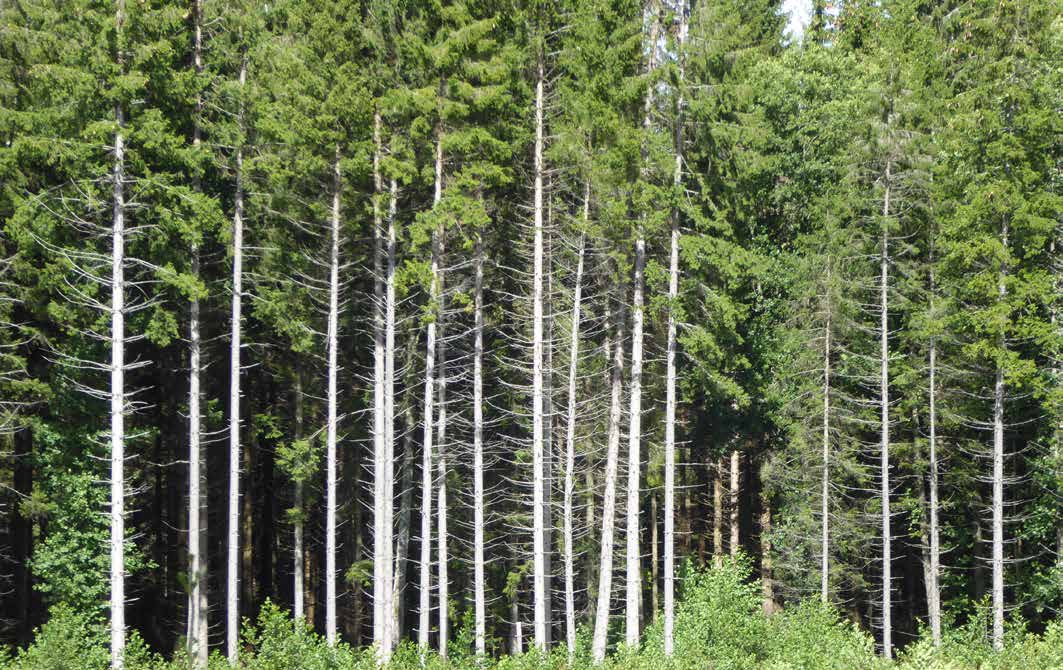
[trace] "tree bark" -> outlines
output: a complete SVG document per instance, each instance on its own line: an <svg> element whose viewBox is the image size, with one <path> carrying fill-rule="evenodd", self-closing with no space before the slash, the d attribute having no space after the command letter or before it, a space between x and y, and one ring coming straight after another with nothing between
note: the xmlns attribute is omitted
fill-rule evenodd
<svg viewBox="0 0 1063 670"><path fill-rule="evenodd" d="M305 616L304 592L305 588L304 565L304 494L303 489L304 483L301 477L295 480L294 505L296 512L293 531L293 602L294 615L296 619L301 619ZM304 434L304 401L302 381L302 371L297 367L294 377L294 437L295 441L302 441Z"/></svg>
<svg viewBox="0 0 1063 670"><path fill-rule="evenodd" d="M202 485L205 477L202 465L200 386L201 360L200 306L198 297L193 296L190 304L189 327L189 466L188 539L188 608L187 650L193 667L198 669L207 667L209 641L207 589L207 562L204 556L207 537L207 516ZM193 26L193 71L198 80L203 70L201 54L202 8L201 0L193 0L192 12ZM200 145L200 116L202 112L202 98L197 94L192 146L197 150ZM198 243L192 243L191 254L193 276L200 276L200 255Z"/></svg>
<svg viewBox="0 0 1063 670"><path fill-rule="evenodd" d="M226 628L227 656L230 664L235 665L238 658L239 632L239 573L240 551L239 543L240 503L240 466L241 460L240 437L241 314L242 284L242 248L244 195L242 176L243 158L242 145L238 145L235 154L235 178L233 232L233 255L231 317L230 380L228 530ZM242 57L239 76L239 84L242 89L246 81L246 57ZM242 125L243 109L241 101L239 117Z"/></svg>
<svg viewBox="0 0 1063 670"><path fill-rule="evenodd" d="M482 656L486 653L486 619L484 555L484 496L483 411L483 372L482 368L484 319L483 312L483 247L482 236L477 236L474 288L473 423L473 442L474 460L473 467L474 489L474 581L475 649L477 655Z"/></svg>
<svg viewBox="0 0 1063 670"><path fill-rule="evenodd" d="M937 341L932 335L929 347L929 554L929 572L927 585L928 611L933 643L936 648L941 645L941 620L939 575L940 569L939 495L938 490L937 419L936 397ZM930 312L934 312L934 293L936 289L934 281L934 270L931 266L930 275ZM932 256L929 262L935 262Z"/></svg>
<svg viewBox="0 0 1063 670"><path fill-rule="evenodd" d="M713 562L716 567L722 566L724 553L723 548L723 518L724 506L723 485L722 481L725 464L724 457L719 457L716 462L713 477Z"/></svg>
<svg viewBox="0 0 1063 670"><path fill-rule="evenodd" d="M1004 407L1005 385L1003 363L997 362L994 389L993 422L992 537L992 609L993 615L992 638L994 648L998 650L1003 649L1004 639L1004 554L1003 550L1004 538L1003 518L1004 512ZM998 284L998 296L1002 303L1007 296L1007 289L1005 281L1007 274L1006 264L1002 262ZM1009 238L1009 226L1006 220L1001 233L1002 248L1007 251ZM1008 345L1002 332L999 339L1000 350L1006 351Z"/></svg>
<svg viewBox="0 0 1063 670"><path fill-rule="evenodd" d="M730 467L730 503L729 528L730 532L729 545L729 552L732 557L737 556L740 548L740 519L741 453L738 449L731 452Z"/></svg>
<svg viewBox="0 0 1063 670"><path fill-rule="evenodd" d="M337 394L339 285L339 258L341 175L339 146L337 143L332 169L333 174L332 201L330 220L330 257L329 306L327 336L327 417L326 444L326 551L325 560L326 620L325 625L326 639L329 645L335 645L337 638L337 595L336 584L337 556L336 521L338 500L337 491L337 422L338 398Z"/></svg>
<svg viewBox="0 0 1063 670"><path fill-rule="evenodd" d="M123 132L125 122L124 109L120 103L115 106L116 127L113 166L113 197L111 291L110 433L110 606L111 668L122 669L125 644L125 586L124 473L125 445L124 420L126 405L124 390L124 350L125 336L124 317L125 303L124 299L125 207L124 181L125 153ZM122 33L124 21L124 0L118 0L116 13L117 59L120 70L123 64Z"/></svg>
<svg viewBox="0 0 1063 670"><path fill-rule="evenodd" d="M385 599L384 662L388 661L397 643L399 633L396 609L399 590L395 587L393 565L395 559L394 520L395 475L394 470L395 428L395 354L396 300L397 238L396 224L398 193L398 181L392 177L389 186L389 204L387 217L385 274L384 287L384 342L385 348L384 371L384 525L386 540L384 547L387 588Z"/></svg>
<svg viewBox="0 0 1063 670"><path fill-rule="evenodd" d="M573 505L575 458L575 428L577 405L576 393L579 353L579 337L581 316L582 284L584 267L585 239L581 236L579 246L575 279L569 345L569 363L567 391L566 441L563 510L563 528L565 591L566 640L569 663L573 662L576 640L574 573ZM588 179L584 184L583 219L585 226L589 218L590 183Z"/></svg>
<svg viewBox="0 0 1063 670"><path fill-rule="evenodd" d="M891 535L889 450L890 446L889 429L889 386L888 299L888 271L889 261L887 220L890 214L890 165L887 161L885 175L886 184L883 205L883 225L880 262L880 375L881 443L880 464L882 523L882 615L883 656L892 659L891 576Z"/></svg>
<svg viewBox="0 0 1063 670"><path fill-rule="evenodd" d="M533 478L533 586L534 642L537 649L546 650L546 615L548 595L546 591L545 522L544 434L543 361L544 352L543 335L543 104L544 74L541 52L538 61L535 106L534 190L533 295L533 434L532 442Z"/></svg>
<svg viewBox="0 0 1063 670"><path fill-rule="evenodd" d="M825 300L826 314L824 329L824 371L823 394L822 433L821 517L821 602L826 605L829 601L830 516L830 395L831 373L831 331L832 321L830 288L831 268L831 258L827 258L827 283Z"/></svg>
<svg viewBox="0 0 1063 670"><path fill-rule="evenodd" d="M616 314L617 331L615 337L613 360L611 375L611 393L604 497L602 507L602 530L596 617L592 645L592 658L597 666L605 659L612 582L614 526L619 449L621 410L621 390L623 363L623 329L620 315Z"/></svg>

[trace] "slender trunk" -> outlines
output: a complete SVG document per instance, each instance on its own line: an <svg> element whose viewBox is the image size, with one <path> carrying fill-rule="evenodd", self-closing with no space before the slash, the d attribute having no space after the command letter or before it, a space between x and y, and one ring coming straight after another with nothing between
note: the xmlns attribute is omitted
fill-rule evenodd
<svg viewBox="0 0 1063 670"><path fill-rule="evenodd" d="M395 558L392 602L393 606L394 630L393 643L397 644L403 635L405 614L404 597L407 580L407 563L412 520L414 455L412 438L415 427L412 410L412 406L408 404L405 411L405 425L403 464L401 485L400 508Z"/></svg>
<svg viewBox="0 0 1063 670"><path fill-rule="evenodd" d="M205 668L208 661L208 644L207 562L203 555L206 545L206 507L202 490L204 472L202 464L200 389L201 347L199 298L194 296L190 305L189 332L189 492L188 515L189 520L188 543L188 616L187 649L193 668ZM193 68L197 79L202 73L201 43L202 9L200 0L193 0ZM200 116L202 112L202 99L197 95L193 136L193 148L198 149L200 145ZM200 255L198 243L193 243L191 253L193 275L198 278L200 274Z"/></svg>
<svg viewBox="0 0 1063 670"><path fill-rule="evenodd" d="M567 390L566 442L563 509L563 526L565 593L566 641L569 663L573 661L575 651L576 635L574 577L573 503L575 459L575 426L577 406L576 388L579 354L579 336L581 315L582 283L584 267L585 239L581 236L579 247L573 297L572 316L569 345L569 364ZM589 218L590 183L588 179L584 184L583 221L586 226Z"/></svg>
<svg viewBox="0 0 1063 670"><path fill-rule="evenodd" d="M722 476L725 467L723 457L719 457L715 464L713 480L713 562L716 567L720 567L723 563L723 520L724 502Z"/></svg>
<svg viewBox="0 0 1063 670"><path fill-rule="evenodd" d="M880 463L882 522L882 619L883 653L886 658L892 658L891 579L891 539L889 449L889 392L888 295L888 268L889 262L887 221L890 214L890 166L887 161L885 176L886 182L883 206L884 219L881 244L880 269L880 374L881 446Z"/></svg>
<svg viewBox="0 0 1063 670"><path fill-rule="evenodd" d="M304 596L305 583L304 572L304 536L303 481L301 477L295 480L294 506L296 511L293 533L293 573L294 615L296 619L302 619L305 613ZM304 433L304 404L301 368L296 367L294 383L294 438L298 441L303 439Z"/></svg>
<svg viewBox="0 0 1063 670"><path fill-rule="evenodd" d="M396 610L399 591L396 587L393 566L395 557L394 528L394 514L395 480L394 465L395 433L394 429L395 417L395 352L396 296L395 276L397 265L397 237L396 224L398 193L398 181L392 177L389 187L389 204L387 217L386 246L386 271L384 283L384 342L385 348L384 371L384 521L383 526L386 535L384 565L386 573L384 649L384 661L389 660L392 651L396 646L399 633Z"/></svg>
<svg viewBox="0 0 1063 670"><path fill-rule="evenodd" d="M826 315L824 329L824 370L823 393L822 436L821 512L821 601L826 605L829 601L830 513L829 509L830 495L830 397L831 371L831 323L832 319L830 295L831 260L829 256L827 262Z"/></svg>
<svg viewBox="0 0 1063 670"><path fill-rule="evenodd" d="M940 569L940 549L938 479L936 387L937 349L936 337L931 336L929 348L929 553L930 551L928 581L926 585L929 617L933 643L935 647L941 645L941 622L939 577ZM934 311L934 270L931 266L930 275L930 312ZM935 262L931 256L930 263Z"/></svg>
<svg viewBox="0 0 1063 670"><path fill-rule="evenodd" d="M994 389L993 418L993 446L992 517L993 530L992 543L992 599L993 621L992 637L994 649L1003 649L1004 637L1004 558L1003 554L1004 534L1003 522L1004 506L1004 407L1005 385L1003 363L997 362ZM998 283L999 300L1003 302L1008 295L1005 280L1007 273L1006 264L1002 263ZM1009 226L1005 221L1002 232L1002 248L1006 251L1008 247L1009 235ZM1008 343L1002 332L999 339L1000 350L1005 351Z"/></svg>
<svg viewBox="0 0 1063 670"><path fill-rule="evenodd" d="M731 452L730 467L730 503L729 528L730 532L729 545L729 552L732 557L737 556L740 546L740 496L741 474L741 453L738 449Z"/></svg>
<svg viewBox="0 0 1063 670"><path fill-rule="evenodd" d="M437 322L441 313L440 251L441 237L438 230L434 232L431 265L432 276L430 294L431 307L437 318L431 319L426 328L426 359L424 397L421 533L419 613L418 644L422 651L428 650L430 626L432 512L432 498L434 490L432 472L434 462L433 453L434 407L436 379L435 363L437 346L436 337ZM437 127L435 154L435 177L433 206L437 206L441 200L443 164L442 129Z"/></svg>
<svg viewBox="0 0 1063 670"><path fill-rule="evenodd" d="M523 653L523 640L522 627L517 596L515 592L510 604L510 614L512 621L510 646L511 654L517 656Z"/></svg>
<svg viewBox="0 0 1063 670"><path fill-rule="evenodd" d="M611 595L613 560L614 525L621 417L621 390L623 363L623 329L619 312L616 317L617 330L615 338L611 379L611 393L604 497L602 507L602 530L596 617L592 645L592 655L595 665L601 664L605 658Z"/></svg>
<svg viewBox="0 0 1063 670"><path fill-rule="evenodd" d="M474 290L474 344L473 375L473 425L474 531L474 592L475 624L475 649L478 656L486 653L486 618L484 552L484 505L483 412L483 372L482 368L484 319L483 314L483 239L478 236L476 243L476 250Z"/></svg>
<svg viewBox="0 0 1063 670"><path fill-rule="evenodd" d="M384 664L389 656L388 633L391 609L388 603L391 592L392 565L387 547L392 541L392 529L386 526L387 511L392 502L386 495L386 398L385 381L386 353L384 277L385 232L383 228L383 215L380 201L383 196L383 182L380 170L381 150L381 116L378 109L374 114L373 137L373 172L374 194L372 202L374 233L374 349L373 404L374 495L373 578L373 643L377 646L378 662Z"/></svg>
<svg viewBox="0 0 1063 670"><path fill-rule="evenodd" d="M543 384L543 143L543 105L544 75L542 57L540 53L537 74L535 108L534 189L533 298L533 440L532 449L533 471L533 584L534 642L537 648L546 650L546 611L547 605L545 555L545 515Z"/></svg>
<svg viewBox="0 0 1063 670"><path fill-rule="evenodd" d="M669 301L666 349L666 389L664 463L664 600L663 643L665 657L671 657L674 650L674 629L675 607L674 583L675 575L675 494L676 438L675 430L677 406L676 385L677 330L676 315L678 296L680 213L678 203L672 210L669 251L669 273L668 296ZM685 0L680 1L677 12L679 22L676 47L679 78L676 105L676 118L674 134L675 165L673 179L674 197L679 198L682 185L683 141L683 122L685 63L683 51L687 33L687 9Z"/></svg>
<svg viewBox="0 0 1063 670"><path fill-rule="evenodd" d="M772 526L772 511L770 497L762 485L761 492L760 540L761 560L761 572L762 604L763 612L767 615L774 614L778 608L775 598L773 571L771 538Z"/></svg>
<svg viewBox="0 0 1063 670"><path fill-rule="evenodd" d="M125 403L124 384L124 345L125 339L124 316L124 247L125 243L124 146L124 110L120 103L115 108L115 119L118 130L115 135L113 171L113 191L111 305L110 419L111 427L110 471L111 481L110 518L110 598L111 668L122 668L125 645L125 601L124 458L125 439L124 428ZM118 42L117 61L121 69L123 59L121 35L124 22L124 0L117 0L116 31Z"/></svg>
<svg viewBox="0 0 1063 670"><path fill-rule="evenodd" d="M645 255L645 212L639 220L635 250L632 309L632 342L629 408L629 426L626 536L626 577L625 640L629 647L637 646L640 635L639 617L641 598L641 582L639 532L639 490L641 463L641 407L643 355L643 302ZM649 7L651 14L647 74L652 74L656 65L657 42L659 22L656 3L651 0ZM643 132L648 136L652 123L651 115L654 89L652 85L647 87L644 103ZM644 137L641 153L643 174L647 169L648 153Z"/></svg>
<svg viewBox="0 0 1063 670"><path fill-rule="evenodd" d="M445 290L443 264L445 248L445 231L441 224L436 232L437 244L440 260L438 276L439 291L438 296L439 309L438 314L439 319L437 345L437 451L438 455L437 516L438 600L439 598L438 623L439 634L438 651L441 657L446 657L449 635L449 609L448 544L446 432L447 427L446 396L447 381L446 356L446 346L444 330L445 300Z"/></svg>
<svg viewBox="0 0 1063 670"><path fill-rule="evenodd" d="M651 622L655 622L660 605L659 598L659 548L658 525L657 521L658 517L658 500L655 492L651 497L650 503L651 509L651 615Z"/></svg>
<svg viewBox="0 0 1063 670"><path fill-rule="evenodd" d="M239 633L239 572L240 550L239 544L240 482L241 451L240 446L240 409L242 262L243 209L244 205L243 176L243 156L242 145L238 145L235 154L235 183L233 229L233 260L231 316L229 450L229 474L226 626L227 654L230 664L235 665L238 657ZM240 62L239 84L242 89L246 81L246 56ZM241 101L239 115L242 126L243 110Z"/></svg>
<svg viewBox="0 0 1063 670"><path fill-rule="evenodd" d="M337 485L337 373L339 292L339 252L341 187L340 152L337 144L333 164L332 202L330 220L330 254L329 307L327 333L327 410L326 453L326 551L325 559L326 617L326 639L329 645L335 645L337 637L336 545Z"/></svg>

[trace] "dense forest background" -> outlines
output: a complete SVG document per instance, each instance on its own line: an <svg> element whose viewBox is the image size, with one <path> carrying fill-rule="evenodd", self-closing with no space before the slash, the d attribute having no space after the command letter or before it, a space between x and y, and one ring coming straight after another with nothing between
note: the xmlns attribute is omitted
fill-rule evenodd
<svg viewBox="0 0 1063 670"><path fill-rule="evenodd" d="M272 600L332 641L389 650L405 639L446 656L448 643L496 656L531 648L575 649L578 626L587 626L594 659L656 627L670 655L677 595L704 565L744 565L767 614L819 599L874 636L881 655L985 617L987 639L999 649L1013 621L1042 632L1063 605L1063 331L1061 320L1063 21L1058 0L815 2L803 37L788 36L778 0L274 0L0 1L0 638L21 648L54 611L109 620L115 664L132 630L152 649L203 662L209 649L237 658L237 625Z"/></svg>

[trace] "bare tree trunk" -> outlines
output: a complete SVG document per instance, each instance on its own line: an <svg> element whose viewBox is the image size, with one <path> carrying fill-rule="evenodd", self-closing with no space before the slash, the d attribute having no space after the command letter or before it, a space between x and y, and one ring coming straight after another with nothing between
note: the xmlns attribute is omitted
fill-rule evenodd
<svg viewBox="0 0 1063 670"><path fill-rule="evenodd" d="M124 315L125 306L124 295L125 285L124 272L125 220L124 167L125 153L123 136L125 117L121 104L115 104L116 127L113 169L113 198L111 287L110 440L110 475L111 479L110 520L110 598L111 668L122 669L125 646L125 586L124 473L125 445L124 422L125 409L124 378L124 348L125 338ZM118 38L117 63L122 68L122 32L124 21L124 0L117 0L116 33Z"/></svg>
<svg viewBox="0 0 1063 670"><path fill-rule="evenodd" d="M374 114L373 139L374 143L373 162L374 195L372 203L374 230L374 351L373 404L374 489L373 586L373 641L377 648L378 663L386 663L390 650L388 634L391 611L390 604L392 567L389 549L393 539L392 529L386 525L392 501L387 495L387 469L386 366L387 350L385 318L385 231L383 227L383 215L380 200L383 196L383 180L380 172L382 119L378 109Z"/></svg>
<svg viewBox="0 0 1063 670"><path fill-rule="evenodd" d="M482 656L486 651L486 614L484 560L484 491L483 470L484 466L483 443L483 372L482 368L484 319L483 314L483 247L482 236L478 236L476 243L476 258L474 286L474 333L473 384L473 442L474 460L473 467L474 489L474 596L475 622L475 654Z"/></svg>
<svg viewBox="0 0 1063 670"><path fill-rule="evenodd" d="M293 533L293 587L294 601L293 606L295 619L302 619L305 614L304 594L305 588L304 565L304 502L303 481L301 477L295 480L294 505L296 512ZM295 372L294 387L294 438L298 441L303 439L304 433L304 401L302 381L302 370L297 368Z"/></svg>
<svg viewBox="0 0 1063 670"><path fill-rule="evenodd" d="M760 524L761 573L762 601L763 612L767 615L773 614L779 609L775 597L773 571L771 538L772 526L772 513L770 495L761 487L761 498L762 504Z"/></svg>
<svg viewBox="0 0 1063 670"><path fill-rule="evenodd" d="M404 596L407 580L407 567L412 519L413 470L414 464L412 435L415 427L411 406L407 405L405 412L404 460L401 483L400 510L398 525L398 536L396 544L394 588L392 602L393 606L394 630L393 643L397 644L403 635L405 610L404 605Z"/></svg>
<svg viewBox="0 0 1063 670"><path fill-rule="evenodd" d="M396 223L398 192L398 181L394 178L390 179L386 239L386 272L384 284L384 342L385 346L384 375L384 527L387 540L384 547L387 588L385 599L384 662L388 661L397 641L399 634L396 606L398 594L402 592L396 588L393 566L395 556L394 529L394 502L395 394L394 390L395 368L396 289L395 278L397 263L397 238Z"/></svg>
<svg viewBox="0 0 1063 670"><path fill-rule="evenodd" d="M729 550L732 557L737 556L740 548L740 496L741 474L741 453L738 449L731 452L730 471L730 506L729 525L730 535Z"/></svg>
<svg viewBox="0 0 1063 670"><path fill-rule="evenodd" d="M439 631L438 652L441 657L446 657L449 635L449 607L448 546L446 432L447 425L446 398L447 379L446 360L446 345L444 332L445 292L443 261L445 249L445 229L440 225L436 232L437 244L440 260L438 276L439 291L437 296L439 307L438 315L437 362L437 450L438 454L437 511L437 538L439 618Z"/></svg>
<svg viewBox="0 0 1063 670"><path fill-rule="evenodd" d="M676 386L677 382L676 364L677 344L676 304L678 300L680 214L678 205L673 208L670 234L668 295L669 301L666 350L666 390L664 464L664 600L663 643L665 657L671 657L674 650L674 629L675 607L674 587L675 571L675 487L676 445L675 428L677 408ZM674 132L675 166L673 178L674 197L679 198L682 185L683 141L683 121L685 66L684 49L687 32L687 8L685 0L681 0L678 7L677 58L679 77L676 105L676 119Z"/></svg>
<svg viewBox="0 0 1063 670"><path fill-rule="evenodd" d="M640 619L641 587L639 517L639 491L641 464L641 406L643 355L643 302L645 258L644 213L640 218L635 247L632 311L632 345L629 407L629 425L626 538L626 577L625 640L629 647L637 646L640 638ZM656 65L657 41L659 25L656 2L651 0L648 7L651 14L647 73L652 74ZM644 103L643 132L648 134L652 124L651 114L654 88L651 84L647 89ZM642 168L645 172L647 161L647 150L643 139L642 156Z"/></svg>
<svg viewBox="0 0 1063 670"><path fill-rule="evenodd" d="M569 663L573 661L575 651L576 637L574 582L573 498L574 492L576 399L576 378L578 373L579 337L581 315L582 284L584 267L585 239L581 236L579 247L573 297L572 317L569 346L568 397L566 424L566 449L563 509L563 537L564 549L566 640ZM590 181L586 180L584 186L583 222L587 224L589 217Z"/></svg>
<svg viewBox="0 0 1063 670"><path fill-rule="evenodd" d="M546 592L545 525L544 437L543 358L544 354L543 335L543 102L544 74L541 53L538 62L535 107L534 190L533 313L533 438L532 450L533 470L533 598L535 647L546 650L546 613L548 596Z"/></svg>
<svg viewBox="0 0 1063 670"><path fill-rule="evenodd" d="M602 530L596 617L592 645L592 655L595 665L601 664L605 657L609 619L612 579L615 507L619 449L621 410L621 390L623 362L623 329L619 312L615 319L617 326L611 376L611 393L604 495L602 509Z"/></svg>
<svg viewBox="0 0 1063 670"><path fill-rule="evenodd" d="M829 601L830 513L830 397L831 371L831 330L830 287L831 259L827 258L827 289L826 304L827 310L824 329L824 372L823 395L822 436L821 520L821 601L826 605Z"/></svg>
<svg viewBox="0 0 1063 670"><path fill-rule="evenodd" d="M426 326L426 359L424 397L421 533L419 611L418 643L422 653L427 650L429 642L430 624L432 513L432 498L434 490L432 473L434 462L432 450L434 423L435 376L436 336L437 319L432 319ZM440 280L440 238L438 229L434 235L431 266L432 278L430 299L433 310L440 314L441 287ZM443 154L441 129L437 129L435 160L435 179L433 207L441 201L442 187Z"/></svg>
<svg viewBox="0 0 1063 670"><path fill-rule="evenodd" d="M929 536L929 579L926 587L928 600L928 610L933 643L935 647L941 645L941 621L939 577L940 571L940 551L938 479L936 386L937 350L936 338L932 336L929 349ZM931 266L930 275L930 308L932 313L934 306L934 270ZM935 261L931 258L931 264Z"/></svg>
<svg viewBox="0 0 1063 670"><path fill-rule="evenodd" d="M206 668L208 660L208 644L207 562L203 554L206 546L206 507L202 490L204 472L202 467L200 370L201 366L200 306L198 297L193 295L190 306L189 333L189 484L188 579L189 583L187 649L193 668ZM202 74L201 41L202 8L200 0L193 0L193 69L197 78ZM193 128L193 147L198 149L200 145L200 116L202 112L202 98L197 95L195 120ZM191 251L193 275L198 278L200 274L200 255L198 243L193 243Z"/></svg>
<svg viewBox="0 0 1063 670"><path fill-rule="evenodd" d="M655 621L660 607L659 596L659 543L657 518L658 506L657 496L655 492L651 497L651 593L651 622Z"/></svg>
<svg viewBox="0 0 1063 670"><path fill-rule="evenodd" d="M1004 558L1003 554L1004 534L1003 523L1004 501L1004 404L1005 386L1003 364L997 363L996 376L994 388L993 421L993 446L992 515L993 530L992 545L992 599L993 621L992 637L994 649L1003 649L1004 639ZM1005 279L1007 272L1006 266L1002 262L998 284L998 292L1001 303L1007 295ZM1005 221L1001 236L1003 249L1007 249L1009 238L1009 224ZM1000 346L1002 350L1008 345L1002 332L1000 339Z"/></svg>
<svg viewBox="0 0 1063 670"><path fill-rule="evenodd" d="M329 645L335 645L337 637L336 541L337 489L337 404L337 374L339 291L339 255L341 179L339 146L337 144L333 166L333 187L330 223L330 292L327 337L327 364L328 368L327 393L326 468L326 574L325 578L326 594L326 639Z"/></svg>
<svg viewBox="0 0 1063 670"><path fill-rule="evenodd" d="M242 250L244 193L242 179L243 155L242 146L238 144L235 156L235 184L233 230L233 259L231 319L230 378L228 537L226 627L227 654L230 664L235 665L238 657L239 637L239 575L240 549L239 545L240 479L241 450L240 445L240 406L242 278ZM242 89L246 81L246 57L242 57L239 76L239 84ZM242 101L240 115L242 125Z"/></svg>
<svg viewBox="0 0 1063 670"><path fill-rule="evenodd" d="M892 658L891 579L891 535L889 449L890 445L889 432L889 370L888 317L888 231L884 220L881 245L880 270L881 281L880 292L880 395L881 417L881 461L880 465L882 520L882 617L883 654L887 658ZM883 216L886 220L890 214L890 166L887 161L885 176L886 182L883 207Z"/></svg>
<svg viewBox="0 0 1063 670"><path fill-rule="evenodd" d="M724 457L719 457L715 463L713 482L713 560L714 566L719 567L723 564L723 514L724 502L722 478L724 467Z"/></svg>

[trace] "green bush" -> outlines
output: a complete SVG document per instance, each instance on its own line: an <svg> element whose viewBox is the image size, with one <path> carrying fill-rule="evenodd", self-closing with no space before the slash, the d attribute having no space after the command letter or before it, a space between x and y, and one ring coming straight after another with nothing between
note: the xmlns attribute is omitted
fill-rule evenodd
<svg viewBox="0 0 1063 670"><path fill-rule="evenodd" d="M676 614L674 657L664 657L660 618L649 627L639 648L619 647L599 670L918 670L1063 670L1063 623L1053 622L1043 635L1028 633L1022 620L1009 621L1005 650L996 653L989 640L989 608L980 603L964 626L947 626L941 645L935 649L927 631L892 663L876 656L873 638L839 615L838 611L817 601L802 603L770 617L762 613L759 589L747 559L740 558L708 570L686 570ZM245 622L241 642L239 670L377 670L374 649L354 649L342 642L331 648L321 636L274 604L267 602L254 622ZM12 657L0 655L0 670L105 670L109 663L106 623L98 617L81 614L66 606L56 606L31 646ZM591 670L589 628L580 629L572 666L564 645L557 645L548 655L534 650L520 655L479 659L473 651L470 622L466 621L453 639L450 658L444 659L431 652L424 654L409 640L398 646L388 667L392 670ZM149 650L135 633L129 639L125 658L127 670L188 670L189 664L183 653L168 661ZM211 657L210 670L233 670L217 650Z"/></svg>

